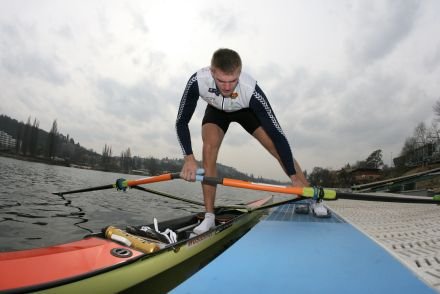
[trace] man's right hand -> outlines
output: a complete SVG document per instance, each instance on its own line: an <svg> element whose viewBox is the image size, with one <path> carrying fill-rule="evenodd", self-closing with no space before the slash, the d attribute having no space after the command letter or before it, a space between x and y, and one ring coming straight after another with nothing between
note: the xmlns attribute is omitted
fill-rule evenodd
<svg viewBox="0 0 440 294"><path fill-rule="evenodd" d="M189 155L184 156L184 161L185 161L180 174L181 179L183 179L187 181L195 181L196 177L196 173L198 168L197 163L193 154Z"/></svg>
<svg viewBox="0 0 440 294"><path fill-rule="evenodd" d="M304 187L308 187L310 186L305 177L302 177L297 175L293 175L291 176L292 186Z"/></svg>

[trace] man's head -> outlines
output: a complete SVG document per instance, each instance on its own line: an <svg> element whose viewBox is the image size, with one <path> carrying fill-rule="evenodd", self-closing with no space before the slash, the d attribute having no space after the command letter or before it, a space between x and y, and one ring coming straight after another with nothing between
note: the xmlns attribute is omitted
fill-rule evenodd
<svg viewBox="0 0 440 294"><path fill-rule="evenodd" d="M241 71L242 64L241 59L238 53L230 49L221 48L215 51L212 57L211 62L211 72L214 79L218 88L223 96L228 97L232 94L234 90L238 83L238 81Z"/></svg>
<svg viewBox="0 0 440 294"><path fill-rule="evenodd" d="M215 68L220 70L225 73L229 74L233 73L237 70L241 71L242 64L241 59L238 53L230 49L225 48L221 48L214 52L214 53L211 60L211 68Z"/></svg>

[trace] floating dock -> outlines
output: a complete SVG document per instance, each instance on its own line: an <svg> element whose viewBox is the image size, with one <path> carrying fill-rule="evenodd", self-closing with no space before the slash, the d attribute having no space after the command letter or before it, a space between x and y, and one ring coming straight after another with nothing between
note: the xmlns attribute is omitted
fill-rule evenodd
<svg viewBox="0 0 440 294"><path fill-rule="evenodd" d="M326 202L333 211L332 218L316 218L312 214L302 215L295 213L295 203L284 205L276 209L235 244L200 271L172 291L172 293L347 293L435 293L440 290L440 225L440 207L432 204L409 204L374 202L347 200L340 200L333 202Z"/></svg>

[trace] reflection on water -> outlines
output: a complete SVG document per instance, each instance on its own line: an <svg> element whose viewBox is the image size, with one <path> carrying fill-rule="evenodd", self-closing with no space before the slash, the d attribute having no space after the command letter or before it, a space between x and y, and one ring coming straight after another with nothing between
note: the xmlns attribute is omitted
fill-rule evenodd
<svg viewBox="0 0 440 294"><path fill-rule="evenodd" d="M151 223L154 217L163 220L185 215L202 210L203 207L155 195L134 189L130 189L126 192L116 191L112 189L59 196L51 192L72 190L111 184L118 178L135 179L139 176L127 175L49 165L0 157L0 251L6 251L33 248L62 243L79 239L92 232L96 232L109 225L119 225ZM188 199L202 201L201 190L199 183L190 183L179 180L152 184L147 187ZM242 203L257 199L267 194L259 192L229 188L219 186L216 204L223 204L228 205Z"/></svg>

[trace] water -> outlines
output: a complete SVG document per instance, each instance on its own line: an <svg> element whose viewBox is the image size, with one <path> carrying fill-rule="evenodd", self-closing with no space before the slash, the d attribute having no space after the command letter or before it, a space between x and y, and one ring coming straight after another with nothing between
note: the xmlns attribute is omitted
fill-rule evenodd
<svg viewBox="0 0 440 294"><path fill-rule="evenodd" d="M0 251L6 251L26 249L47 246L77 240L92 232L98 232L104 227L110 225L122 226L151 223L155 216L159 221L186 215L203 210L203 207L133 189L123 192L112 189L59 196L52 194L52 192L73 190L112 184L119 178L132 179L141 178L137 176L49 165L0 157ZM150 184L147 188L161 191L181 197L202 202L201 188L199 183L190 183L180 180L175 180L166 182ZM238 204L261 198L268 195L267 193L219 186L217 196L216 205L222 204L227 205Z"/></svg>

